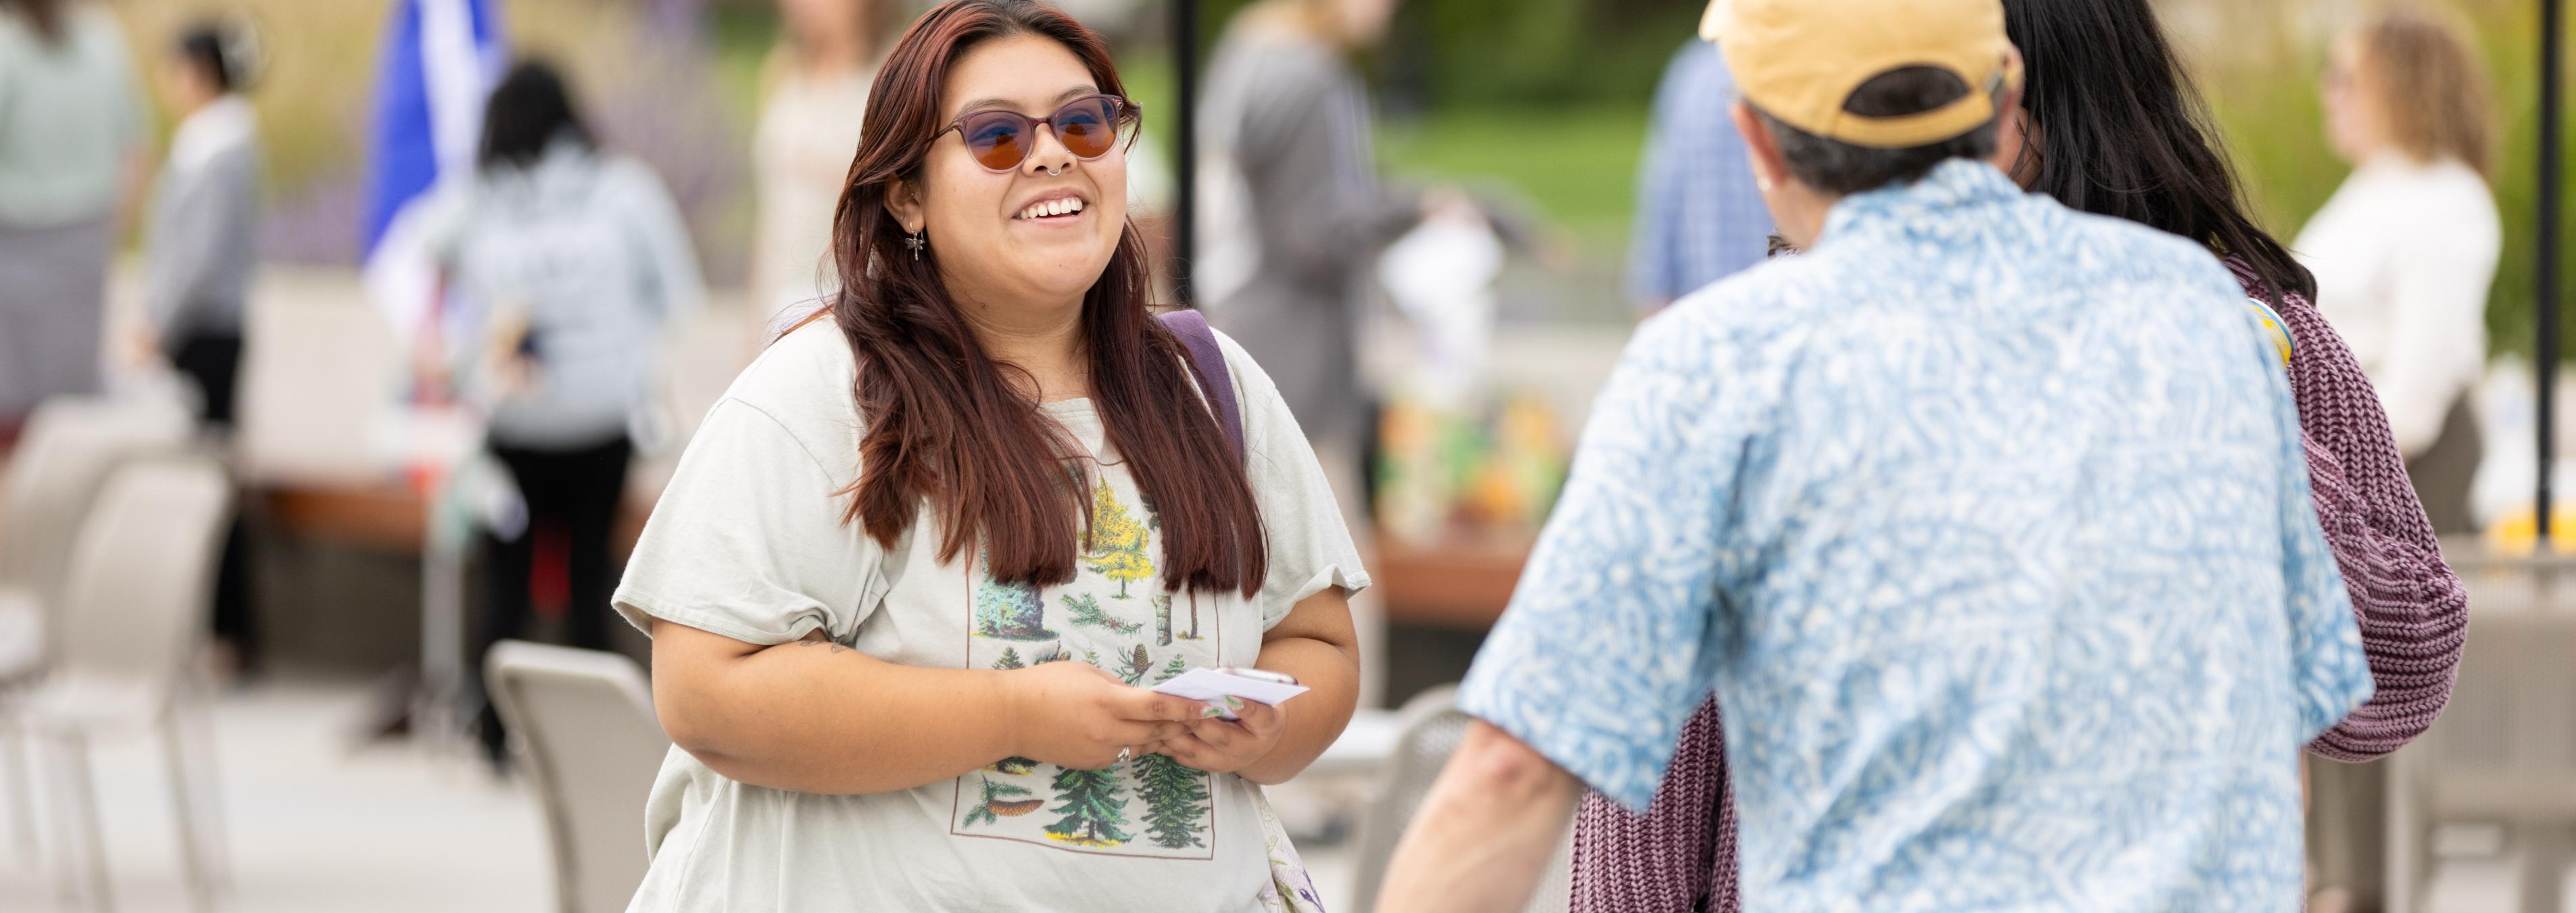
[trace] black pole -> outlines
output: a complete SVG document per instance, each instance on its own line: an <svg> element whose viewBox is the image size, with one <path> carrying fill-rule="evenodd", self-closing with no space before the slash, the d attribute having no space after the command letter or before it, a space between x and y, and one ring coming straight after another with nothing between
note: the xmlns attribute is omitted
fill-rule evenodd
<svg viewBox="0 0 2576 913"><path fill-rule="evenodd" d="M1197 151L1195 123L1198 100L1196 91L1198 46L1197 0L1171 0L1174 12L1174 60L1176 71L1175 161L1176 179L1175 207L1169 228L1173 251L1172 280L1176 303L1196 307L1192 278L1195 242L1195 180Z"/></svg>
<svg viewBox="0 0 2576 913"><path fill-rule="evenodd" d="M2559 334L2557 272L2561 161L2560 157L2562 16L2561 0L2541 0L2541 99L2538 174L2539 192L2536 271L2538 333L2536 374L2537 384L2537 429L2536 536L2539 553L2547 554L2551 534L2552 466L2554 455L2554 385L2557 369Z"/></svg>

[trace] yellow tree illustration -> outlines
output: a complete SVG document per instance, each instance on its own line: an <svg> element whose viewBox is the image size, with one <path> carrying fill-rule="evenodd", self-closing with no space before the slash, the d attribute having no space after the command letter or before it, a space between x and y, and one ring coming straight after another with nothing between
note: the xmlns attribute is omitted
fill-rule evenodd
<svg viewBox="0 0 2576 913"><path fill-rule="evenodd" d="M1149 531L1146 524L1133 518L1119 499L1113 486L1103 480L1094 486L1095 502L1089 540L1090 550L1084 557L1092 570L1120 583L1120 590L1113 598L1130 599L1127 586L1130 581L1149 579L1156 570L1147 554Z"/></svg>

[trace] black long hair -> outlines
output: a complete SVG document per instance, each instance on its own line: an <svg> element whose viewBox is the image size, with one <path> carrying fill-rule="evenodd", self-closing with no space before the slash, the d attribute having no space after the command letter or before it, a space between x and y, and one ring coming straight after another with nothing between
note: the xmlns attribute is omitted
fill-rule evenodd
<svg viewBox="0 0 2576 913"><path fill-rule="evenodd" d="M558 138L569 138L585 148L596 148L595 138L584 123L559 71L545 61L530 59L517 62L492 91L487 104L477 166L486 171L502 166L527 167L542 157L547 147Z"/></svg>
<svg viewBox="0 0 2576 913"><path fill-rule="evenodd" d="M2037 174L2031 186L2074 209L2129 220L2201 242L2218 254L2238 258L2276 292L2314 297L2315 279L2282 245L2248 218L2234 168L2216 141L2218 134L2202 98L2174 55L2147 0L2004 0L2007 30L2026 60L2022 105L2038 142L2026 145L2015 175Z"/></svg>

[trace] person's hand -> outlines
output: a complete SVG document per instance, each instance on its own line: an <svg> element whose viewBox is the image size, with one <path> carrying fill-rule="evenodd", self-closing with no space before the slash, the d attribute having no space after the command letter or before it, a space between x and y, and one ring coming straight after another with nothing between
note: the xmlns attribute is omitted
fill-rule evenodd
<svg viewBox="0 0 2576 913"><path fill-rule="evenodd" d="M1003 724L1011 728L1015 755L1072 769L1099 770L1120 762L1122 749L1131 757L1148 753L1149 747L1188 732L1181 721L1197 719L1206 704L1126 685L1109 673L1080 662L1065 660L1006 672L1008 712Z"/></svg>
<svg viewBox="0 0 2576 913"><path fill-rule="evenodd" d="M1235 773L1260 761L1277 745L1285 726L1286 708L1228 697L1220 699L1239 717L1235 722L1215 718L1213 705L1199 717L1187 721L1184 731L1150 747L1153 752L1164 754L1189 767L1213 773Z"/></svg>

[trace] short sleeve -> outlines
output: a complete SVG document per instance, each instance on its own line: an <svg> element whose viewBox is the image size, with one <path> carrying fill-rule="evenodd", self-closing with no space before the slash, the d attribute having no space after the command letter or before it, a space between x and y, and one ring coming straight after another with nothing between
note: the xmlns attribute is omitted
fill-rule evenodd
<svg viewBox="0 0 2576 913"><path fill-rule="evenodd" d="M790 642L818 629L845 642L882 596L881 551L859 526L840 522L846 497L834 494L842 485L817 455L768 412L735 398L719 401L690 442L640 537L612 603L623 617L649 633L651 619L659 618L760 646Z"/></svg>
<svg viewBox="0 0 2576 913"><path fill-rule="evenodd" d="M1721 576L1727 510L1742 454L1762 410L1744 407L1727 358L1710 359L1711 347L1676 329L1678 320L1696 315L1668 312L1643 325L1597 400L1576 454L1564 495L1545 528L1508 608L1475 659L1458 698L1464 711L1503 729L1612 799L1642 812L1653 797L1682 728L1710 689L1715 651L1709 647Z"/></svg>
<svg viewBox="0 0 2576 913"><path fill-rule="evenodd" d="M1243 416L1248 480L1262 515L1268 554L1268 570L1258 597L1265 632L1278 624L1297 603L1331 586L1356 594L1371 584L1341 510L1317 457L1275 384L1240 346L1220 332L1219 337Z"/></svg>
<svg viewBox="0 0 2576 913"><path fill-rule="evenodd" d="M2306 743L2333 726L2370 697L2374 688L2349 594L2324 535L2314 501L2298 415L2278 346L2253 323L2267 396L2280 432L2276 464L2285 606L2288 615L2293 679L2298 704L2300 744Z"/></svg>

